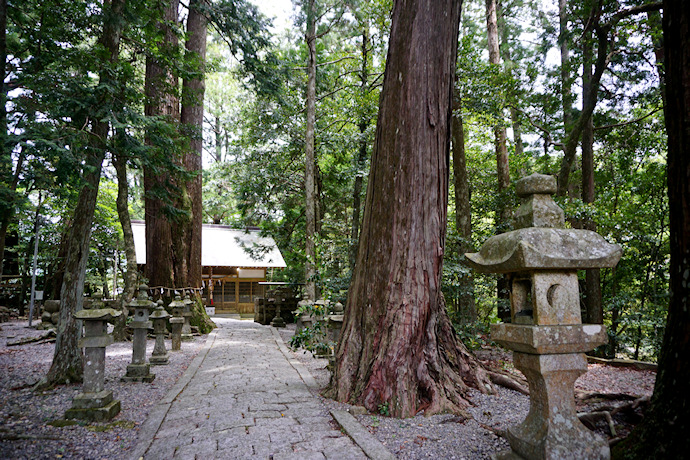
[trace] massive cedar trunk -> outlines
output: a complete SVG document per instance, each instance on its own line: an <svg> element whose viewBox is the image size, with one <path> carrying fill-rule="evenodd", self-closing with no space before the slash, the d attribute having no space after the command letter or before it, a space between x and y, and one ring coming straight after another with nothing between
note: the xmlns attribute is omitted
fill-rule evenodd
<svg viewBox="0 0 690 460"><path fill-rule="evenodd" d="M305 272L306 294L312 300L316 300L316 285L315 280L316 270L315 266L316 260L315 238L316 226L315 151L315 111L316 89L316 42L315 19L315 0L309 0L307 6L307 25L305 39L308 51L307 73L306 110L305 157L305 215L306 219L305 244Z"/></svg>
<svg viewBox="0 0 690 460"><path fill-rule="evenodd" d="M690 10L685 0L665 0L663 6L666 100L665 119L668 137L668 150L667 171L670 224L671 255L670 262L670 297L668 314L651 407L642 422L625 441L614 448L614 458L657 459L688 458L688 434L690 430L690 395L687 384L690 378L690 285L687 281L690 270L690 53Z"/></svg>
<svg viewBox="0 0 690 460"><path fill-rule="evenodd" d="M453 91L453 116L451 122L452 150L453 154L453 174L456 229L462 241L459 247L460 255L473 251L471 243L472 235L470 190L466 159L464 127L461 109L461 97L456 85ZM457 315L462 322L473 322L477 320L477 315L474 294L474 275L469 271L459 279L459 293Z"/></svg>
<svg viewBox="0 0 690 460"><path fill-rule="evenodd" d="M486 391L489 384L481 367L456 338L447 314L440 286L447 214L451 99L461 2L456 0L401 0L394 3L388 55L357 260L348 296L343 327L337 350L336 364L327 394L335 399L363 405L373 411L385 403L392 416L409 417L424 409L426 414L459 411L467 403L465 396L469 385Z"/></svg>
<svg viewBox="0 0 690 460"><path fill-rule="evenodd" d="M194 287L201 287L201 244L202 218L202 162L203 140L202 134L203 124L203 104L205 89L204 71L205 67L207 24L206 18L200 10L203 0L191 0L189 6L189 15L187 21L187 36L186 47L188 59L194 63L196 68L193 76L184 80L183 84L181 122L189 134L189 148L184 157L184 165L186 170L195 175L186 184L186 188L189 198L191 215L185 222L184 232L187 243L187 252L188 268L186 285Z"/></svg>
<svg viewBox="0 0 690 460"><path fill-rule="evenodd" d="M65 382L81 381L83 371L81 350L78 346L78 340L81 334L73 313L82 309L84 284L92 223L96 205L102 164L105 155L109 124L98 117L93 122L90 139L91 144L86 148L86 163L83 176L84 184L80 191L71 226L63 281L60 293L60 301L59 320L53 361L47 374L38 386L42 388ZM109 62L102 65L106 68L118 59L122 19L125 0L112 0L112 4L104 3L104 22L102 35L100 41L109 54ZM111 105L113 95L106 89L113 86L109 70L104 69L99 76L103 89L98 98L102 106Z"/></svg>
<svg viewBox="0 0 690 460"><path fill-rule="evenodd" d="M173 252L174 254L173 240L169 218L165 213L165 204L159 194L167 192L171 194L171 178L168 172L159 166L145 165L144 172L146 243L146 277L150 286L175 287ZM179 104L174 90L177 86L177 78L164 64L150 55L146 61L145 90L146 96L145 115L150 116L167 116L169 121L173 123L179 120ZM162 48L168 51L178 46L178 39L171 25L177 23L179 0L166 0L163 5L162 19L158 25L164 40ZM148 145L153 145L150 132L146 138Z"/></svg>

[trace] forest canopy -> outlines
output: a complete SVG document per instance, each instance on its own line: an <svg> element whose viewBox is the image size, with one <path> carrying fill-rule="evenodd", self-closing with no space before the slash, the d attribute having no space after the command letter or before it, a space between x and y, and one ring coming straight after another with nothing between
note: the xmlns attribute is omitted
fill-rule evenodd
<svg viewBox="0 0 690 460"><path fill-rule="evenodd" d="M275 30L257 6L245 0L182 3L166 21L159 1L127 2L118 17L110 16L103 1L8 0L3 15L3 99L1 119L0 239L3 250L1 302L23 311L29 303L34 243L38 237L37 288L45 297L59 298L70 233L81 193L91 174L97 173L99 184L88 250L84 290L101 289L107 295L124 293L128 258L117 198L123 184L127 184L126 209L131 219L146 219L144 198L157 199L167 221L184 222L197 211L177 192L201 177L201 222L258 228L275 238L289 268L274 273L272 280L314 284L315 295L344 303L354 267L386 61L392 2L387 0L341 2L330 0L293 1L294 20L286 30ZM465 344L475 348L487 340L488 324L498 321L507 301L497 276L471 274L462 254L476 250L489 236L511 229L511 212L518 207L513 182L533 172L559 177L558 203L565 211L568 226L595 230L624 251L617 268L579 274L584 318L606 324L611 342L597 354L655 361L659 356L669 298L669 219L666 177L663 52L660 4L638 0L463 0L454 88L450 186L442 290L455 329ZM184 81L204 80L202 127L194 129L162 112L149 112L153 97L147 89L147 62L155 61L167 79L157 97L181 105L190 100ZM205 55L185 51L191 10L207 21ZM201 171L190 169L184 160L195 140L201 143ZM121 30L115 59L103 36L107 30ZM148 188L145 171L166 180ZM88 159L103 154L102 169ZM127 167L123 176L115 169L119 160Z"/></svg>

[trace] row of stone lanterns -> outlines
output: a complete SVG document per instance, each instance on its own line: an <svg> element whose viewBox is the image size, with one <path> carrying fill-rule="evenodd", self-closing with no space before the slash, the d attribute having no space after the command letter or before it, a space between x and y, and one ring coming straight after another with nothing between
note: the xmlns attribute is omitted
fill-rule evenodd
<svg viewBox="0 0 690 460"><path fill-rule="evenodd" d="M172 328L172 351L181 350L181 340L192 340L190 318L192 301L187 294L183 301L179 295L169 304L173 311L172 317L164 309L162 299L155 303L148 298L146 285L141 285L137 298L127 305L133 313L133 319L130 325L134 331L132 347L132 361L127 367L127 372L120 380L127 382L152 382L156 375L150 372L150 365L164 365L169 363L168 353L165 345L166 323L170 321ZM84 336L80 339L79 346L85 348L84 371L84 384L81 393L74 398L72 407L67 410L65 417L69 419L79 419L98 422L110 420L120 412L120 401L114 400L112 391L104 389L105 351L107 346L113 343L113 337L107 333L107 324L120 316L122 312L110 308L106 308L97 293L90 307L74 314L76 319L83 322ZM146 342L147 330L153 326L155 341L154 349L150 361L146 361Z"/></svg>

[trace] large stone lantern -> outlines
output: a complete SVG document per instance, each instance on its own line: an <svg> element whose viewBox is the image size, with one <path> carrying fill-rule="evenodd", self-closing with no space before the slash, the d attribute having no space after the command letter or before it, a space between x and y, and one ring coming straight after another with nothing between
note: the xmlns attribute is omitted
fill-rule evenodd
<svg viewBox="0 0 690 460"><path fill-rule="evenodd" d="M515 189L522 203L515 214L515 230L489 238L478 253L466 254L469 264L479 272L507 274L510 282L511 323L492 324L491 339L514 351L514 364L528 379L530 390L530 409L525 422L506 431L512 451L498 456L507 459L606 459L610 457L608 442L583 426L577 417L574 398L574 381L588 369L585 353L607 342L607 334L603 325L582 324L580 309L577 270L616 266L623 250L617 245L608 243L597 233L586 230L564 228L564 213L550 196L556 192L556 179L551 176L533 174L518 181Z"/></svg>

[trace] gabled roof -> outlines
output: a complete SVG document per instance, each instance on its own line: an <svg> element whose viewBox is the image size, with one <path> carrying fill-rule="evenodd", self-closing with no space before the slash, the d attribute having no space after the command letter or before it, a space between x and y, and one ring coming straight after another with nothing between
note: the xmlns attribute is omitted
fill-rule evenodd
<svg viewBox="0 0 690 460"><path fill-rule="evenodd" d="M203 224L202 229L202 266L218 266L256 268L285 268L286 264L273 238L260 236L260 230L240 230L221 225ZM132 221L132 228L134 236L137 264L146 264L145 224L141 221Z"/></svg>

